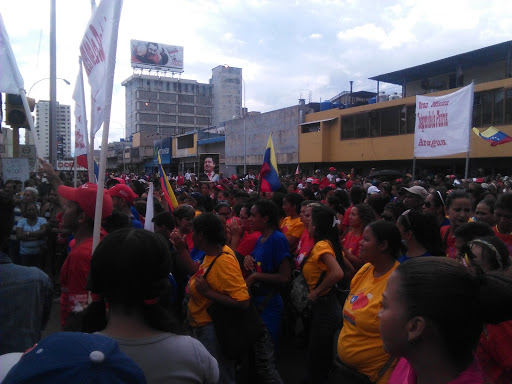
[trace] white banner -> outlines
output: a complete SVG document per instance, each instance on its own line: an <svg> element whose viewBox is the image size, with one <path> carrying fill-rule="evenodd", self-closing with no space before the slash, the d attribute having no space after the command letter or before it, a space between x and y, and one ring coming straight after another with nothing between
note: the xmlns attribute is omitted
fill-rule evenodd
<svg viewBox="0 0 512 384"><path fill-rule="evenodd" d="M149 188L146 207L146 213L145 218L144 229L148 230L149 231L154 232L154 225L153 221L154 213L154 197L153 195L154 191L154 187L152 182L149 183Z"/></svg>
<svg viewBox="0 0 512 384"><path fill-rule="evenodd" d="M86 110L85 98L81 60L80 61L79 73L78 73L74 91L72 96L75 103L74 113L75 117L75 149L74 158L83 155L87 155L88 151L88 137L87 133Z"/></svg>
<svg viewBox="0 0 512 384"><path fill-rule="evenodd" d="M425 96L416 96L416 114L414 144L414 157L436 157L465 152L469 152L469 140L472 123L472 117L474 93L474 83L471 84L455 92L442 96L433 97Z"/></svg>
<svg viewBox="0 0 512 384"><path fill-rule="evenodd" d="M0 92L8 93L17 95L20 94L20 89L24 89L24 84L23 79L20 73L11 47L1 14L0 15Z"/></svg>
<svg viewBox="0 0 512 384"><path fill-rule="evenodd" d="M91 120L90 129L95 133L100 129L103 122L111 116L104 116L109 115L111 100L108 95L110 86L110 96L111 96L114 73L117 42L117 36L120 18L122 4L122 0L102 0L100 4L96 9L86 29L80 48L81 55L91 89L92 102L91 109ZM113 62L113 65L108 65L109 60ZM108 68L112 69L110 74Z"/></svg>
<svg viewBox="0 0 512 384"><path fill-rule="evenodd" d="M6 181L9 180L18 180L22 182L22 183L29 179L29 158L5 158L1 159L3 179Z"/></svg>

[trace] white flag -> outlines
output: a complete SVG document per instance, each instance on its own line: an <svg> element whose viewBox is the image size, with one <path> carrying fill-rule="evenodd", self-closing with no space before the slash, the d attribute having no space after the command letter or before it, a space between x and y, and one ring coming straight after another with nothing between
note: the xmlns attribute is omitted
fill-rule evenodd
<svg viewBox="0 0 512 384"><path fill-rule="evenodd" d="M474 83L471 84L459 90L449 94L435 97L423 96L416 96L416 114L414 144L414 157L436 157L465 152L469 151L469 139L471 130L474 93Z"/></svg>
<svg viewBox="0 0 512 384"><path fill-rule="evenodd" d="M92 102L91 109L91 129L95 134L100 128L105 119L109 119L116 56L117 38L121 10L122 4L122 0L102 0L92 16L86 30L80 46L81 56L91 89ZM109 72L106 68L113 69ZM110 60L111 65L107 65Z"/></svg>
<svg viewBox="0 0 512 384"><path fill-rule="evenodd" d="M144 229L154 232L154 225L153 221L154 213L154 197L153 195L154 187L152 182L149 183L149 188L146 206L146 213L145 218Z"/></svg>
<svg viewBox="0 0 512 384"><path fill-rule="evenodd" d="M82 66L80 61L79 73L78 73L74 91L72 96L75 103L74 113L75 117L75 152L74 156L78 157L82 155L87 155L88 149L88 140L87 129L85 96L83 82L83 73Z"/></svg>
<svg viewBox="0 0 512 384"><path fill-rule="evenodd" d="M8 93L17 95L20 94L20 89L24 89L24 82L17 65L3 21L1 14L0 15L0 92Z"/></svg>

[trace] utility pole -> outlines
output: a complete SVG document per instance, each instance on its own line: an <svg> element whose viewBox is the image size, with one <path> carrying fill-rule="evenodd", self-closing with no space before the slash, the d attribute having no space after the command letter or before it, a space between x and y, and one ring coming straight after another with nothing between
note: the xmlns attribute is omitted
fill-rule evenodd
<svg viewBox="0 0 512 384"><path fill-rule="evenodd" d="M49 123L49 161L52 166L56 168L57 148L57 114L56 85L57 76L56 75L56 0L51 0L50 31L50 100Z"/></svg>

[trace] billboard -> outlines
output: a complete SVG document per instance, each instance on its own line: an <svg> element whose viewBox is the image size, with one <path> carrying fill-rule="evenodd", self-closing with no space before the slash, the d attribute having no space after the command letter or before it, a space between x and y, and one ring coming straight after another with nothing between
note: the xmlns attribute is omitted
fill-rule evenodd
<svg viewBox="0 0 512 384"><path fill-rule="evenodd" d="M201 182L219 182L219 173L220 153L202 153L199 155L198 180Z"/></svg>
<svg viewBox="0 0 512 384"><path fill-rule="evenodd" d="M156 166L158 165L158 160L157 156L160 152L160 156L162 165L171 164L171 138L169 137L167 138L159 139L153 141L153 165Z"/></svg>
<svg viewBox="0 0 512 384"><path fill-rule="evenodd" d="M183 47L177 46L166 45L158 43L136 40L130 40L131 50L131 65L133 68L137 68L175 72L183 72Z"/></svg>

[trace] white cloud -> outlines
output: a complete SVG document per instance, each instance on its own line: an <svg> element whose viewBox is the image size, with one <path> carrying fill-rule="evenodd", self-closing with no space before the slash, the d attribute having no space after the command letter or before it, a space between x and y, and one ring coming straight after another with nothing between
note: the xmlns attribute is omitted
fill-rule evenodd
<svg viewBox="0 0 512 384"><path fill-rule="evenodd" d="M376 85L369 77L423 63L508 40L512 29L512 8L507 0L468 0L464 2L440 0L421 2L414 0L398 0L364 2L353 0L287 0L283 1L253 0L243 2L236 0L183 0L179 2L164 2L160 0L146 0L143 4L130 0L125 0L120 24L112 115L112 120L125 125L124 88L119 84L133 73L129 60L129 39L139 39L184 46L185 78L207 83L214 67L225 63L242 68L246 89L246 102L249 109L264 112L296 104L301 91L305 97L311 91L314 101L327 99L349 88L349 80L354 80L354 90L376 90ZM49 77L49 2L37 0L2 2L2 14L27 89L38 80ZM90 1L57 1L57 75L72 82L70 87L58 81L57 94L60 103L73 105L71 96L78 67L78 47L90 15ZM42 81L33 88L31 97L48 100L49 81ZM111 139L118 140L122 135L120 124L111 124ZM380 85L393 89L394 85Z"/></svg>

